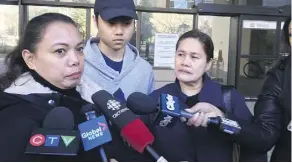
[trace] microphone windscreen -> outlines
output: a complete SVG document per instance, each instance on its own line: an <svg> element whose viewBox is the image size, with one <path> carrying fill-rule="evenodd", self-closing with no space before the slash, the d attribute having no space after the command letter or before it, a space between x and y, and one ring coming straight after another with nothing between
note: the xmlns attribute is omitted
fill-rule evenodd
<svg viewBox="0 0 292 163"><path fill-rule="evenodd" d="M146 146L150 144L154 141L154 137L144 123L123 104L122 104L115 99L112 95L105 91L100 91L96 93L92 96L92 98L93 102L97 105L103 114L116 126L120 129L120 133L121 135L125 140L127 142L137 151L141 153L142 152L143 152Z"/></svg>
<svg viewBox="0 0 292 163"><path fill-rule="evenodd" d="M139 92L135 92L131 94L130 94L127 100L127 106L130 110L136 114L141 115L145 115L154 113L158 110L157 107L157 101L156 101L151 97Z"/></svg>
<svg viewBox="0 0 292 163"><path fill-rule="evenodd" d="M43 123L43 128L52 129L60 129L73 130L74 126L74 118L73 114L68 108L64 107L57 107L53 109L46 115L46 116Z"/></svg>
<svg viewBox="0 0 292 163"><path fill-rule="evenodd" d="M125 126L134 120L137 119L137 116L130 111L126 106L126 105L120 102L109 93L107 91L103 90L101 90L92 95L92 99L94 103L104 115L107 118L115 125L120 129L124 128L124 126Z"/></svg>
<svg viewBox="0 0 292 163"><path fill-rule="evenodd" d="M121 136L137 151L141 153L143 152L147 145L148 145L152 144L154 140L154 136L152 134L142 121L140 119L136 119L130 123L121 130Z"/></svg>

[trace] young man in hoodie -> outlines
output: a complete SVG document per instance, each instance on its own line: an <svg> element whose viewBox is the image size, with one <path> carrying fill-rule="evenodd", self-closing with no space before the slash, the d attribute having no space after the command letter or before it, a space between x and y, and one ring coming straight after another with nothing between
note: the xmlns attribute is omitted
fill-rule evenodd
<svg viewBox="0 0 292 163"><path fill-rule="evenodd" d="M84 51L86 57L85 70L84 74L103 87L107 91L122 101L125 101L130 94L134 92L141 92L149 95L154 89L154 76L151 65L146 61L140 57L137 49L129 43L134 31L134 21L138 19L135 7L133 0L96 0L94 7L94 11L95 15L94 19L97 26L99 37L90 38L87 42Z"/></svg>

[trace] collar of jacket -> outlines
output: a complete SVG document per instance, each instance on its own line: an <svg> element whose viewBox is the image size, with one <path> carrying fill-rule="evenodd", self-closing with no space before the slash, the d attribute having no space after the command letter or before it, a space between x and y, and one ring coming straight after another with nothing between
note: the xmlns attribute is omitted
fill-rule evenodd
<svg viewBox="0 0 292 163"><path fill-rule="evenodd" d="M45 87L39 83L35 81L33 77L29 73L25 73L20 76L12 83L10 87L4 90L4 92L12 94L28 95L29 94L42 94L55 93L59 93L52 90L47 87ZM82 98L88 102L93 103L91 96L96 92L100 90L102 90L100 86L95 83L88 78L83 75L80 82L76 87L77 92L79 92Z"/></svg>
<svg viewBox="0 0 292 163"><path fill-rule="evenodd" d="M215 82L205 73L203 76L203 86L200 92L199 93L198 100L201 102L206 102L214 105L214 106L222 108L224 106L223 103L222 94L221 85ZM179 83L178 78L177 80L176 78L175 83L173 83L173 88L175 92L176 96L178 96L180 101L182 101L184 104L186 101L188 96L183 93L182 92Z"/></svg>

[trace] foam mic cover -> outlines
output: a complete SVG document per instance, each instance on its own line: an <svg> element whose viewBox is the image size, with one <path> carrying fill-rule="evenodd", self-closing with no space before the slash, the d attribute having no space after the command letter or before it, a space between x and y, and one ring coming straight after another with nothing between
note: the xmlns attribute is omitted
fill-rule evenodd
<svg viewBox="0 0 292 163"><path fill-rule="evenodd" d="M109 93L107 91L103 90L101 90L92 95L92 99L95 105L97 105L101 112L113 123L120 129L122 129L131 122L136 119L137 119L137 116L132 113L126 106L126 105L121 103Z"/></svg>
<svg viewBox="0 0 292 163"><path fill-rule="evenodd" d="M130 94L127 100L127 106L130 110L136 114L141 115L146 115L154 113L158 111L157 104L157 102L151 97L139 92L135 92L131 94Z"/></svg>
<svg viewBox="0 0 292 163"><path fill-rule="evenodd" d="M43 128L39 128L33 131L29 141L25 153L28 154L54 155L76 155L79 148L79 132L73 130L74 126L74 119L73 114L68 108L62 107L56 107L49 112L45 118L43 124Z"/></svg>
<svg viewBox="0 0 292 163"><path fill-rule="evenodd" d="M126 126L121 130L121 136L135 149L139 152L142 153L144 150L148 145L153 143L154 139L154 137L146 126L140 119L136 119Z"/></svg>
<svg viewBox="0 0 292 163"><path fill-rule="evenodd" d="M93 102L97 105L102 113L116 126L121 130L120 133L123 138L137 151L141 153L142 152L144 151L146 146L150 144L154 141L154 137L144 123L125 106L125 104L122 104L110 94L103 90L102 91L96 92L92 97Z"/></svg>
<svg viewBox="0 0 292 163"><path fill-rule="evenodd" d="M47 114L43 123L43 128L50 129L62 129L73 130L74 126L74 118L73 114L68 108L64 107L57 107L53 109Z"/></svg>

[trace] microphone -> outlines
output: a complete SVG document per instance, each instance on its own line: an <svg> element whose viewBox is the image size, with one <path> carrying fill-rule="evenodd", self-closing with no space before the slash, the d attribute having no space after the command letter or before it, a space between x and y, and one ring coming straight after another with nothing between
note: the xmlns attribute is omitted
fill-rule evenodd
<svg viewBox="0 0 292 163"><path fill-rule="evenodd" d="M161 100L165 98L159 98L158 103L151 97L139 92L135 92L131 94L130 94L127 100L127 106L128 106L130 110L139 115L147 115L155 113L155 117L153 119L153 124L163 127L172 127L178 120L180 116L180 111L178 103L168 102ZM170 111L166 109L167 105L168 104L172 111Z"/></svg>
<svg viewBox="0 0 292 163"><path fill-rule="evenodd" d="M85 115L87 120L88 121L84 122L78 126L80 131L81 137L85 151L87 151L94 148L102 145L108 142L112 141L111 133L110 132L105 117L103 116L96 117L96 113L93 109L93 108L92 104L87 104L81 108L81 113ZM99 151L103 162L108 162L108 160L103 147L99 147Z"/></svg>
<svg viewBox="0 0 292 163"><path fill-rule="evenodd" d="M79 134L77 131L73 131L74 125L74 118L72 112L68 108L64 107L56 107L47 114L43 123L43 128L39 128L34 131L31 136L27 147L25 153L28 154L56 155L71 156L77 155L77 152L79 148Z"/></svg>
<svg viewBox="0 0 292 163"><path fill-rule="evenodd" d="M127 108L125 104L121 103L109 93L104 90L101 90L92 95L92 99L95 105L99 107L101 112L120 130L120 133L124 140L130 144L135 150L141 153L145 150L158 162L168 162L164 158L156 153L150 146L154 142L154 137L152 134L143 122Z"/></svg>
<svg viewBox="0 0 292 163"><path fill-rule="evenodd" d="M169 126L173 125L176 121L175 122L171 121L175 117L183 117L188 119L192 117L193 115L194 114L188 112L183 109L181 109L181 106L177 97L167 94L161 94L159 99L158 108L157 107L153 107L156 103L154 99L142 93L136 92L131 94L128 98L127 102L127 106L135 113L143 113L140 115L151 114L157 112L158 116L156 116L157 121L159 122L158 125L163 126ZM208 125L213 126L211 125L216 126L220 130L224 132L232 135L236 135L240 133L241 129L240 125L235 121L225 118L219 116L217 117L212 117L208 119Z"/></svg>

